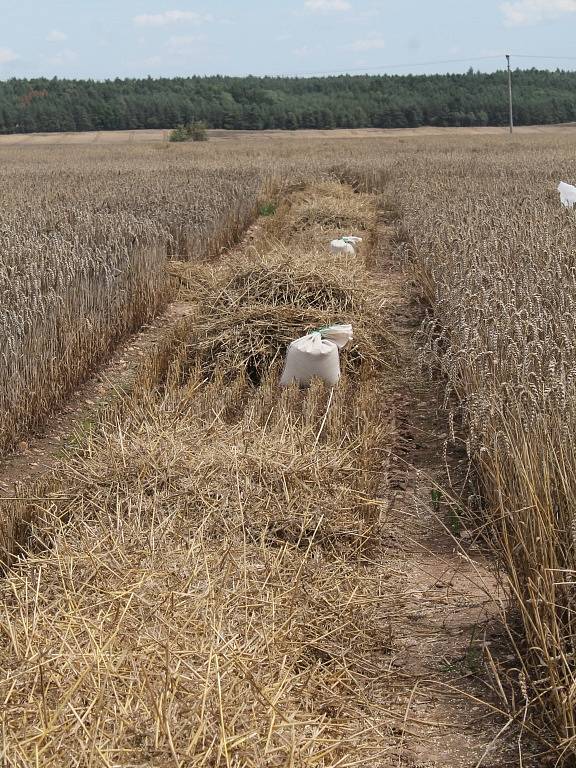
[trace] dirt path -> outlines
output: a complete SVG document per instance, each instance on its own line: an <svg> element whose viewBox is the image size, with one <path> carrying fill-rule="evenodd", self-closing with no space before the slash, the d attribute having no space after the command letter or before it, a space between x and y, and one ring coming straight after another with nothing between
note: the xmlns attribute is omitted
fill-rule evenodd
<svg viewBox="0 0 576 768"><path fill-rule="evenodd" d="M471 532L461 529L461 521L450 518L449 505L440 502L445 488L449 495L465 492L466 457L451 450L447 441L448 416L443 407L443 387L431 381L419 365L415 337L423 316L403 273L395 267L384 243L380 280L394 332L401 346L402 368L395 397L400 443L395 453L389 492L391 499L387 536L388 553L404 576L402 591L406 599L406 609L395 627L397 655L394 662L400 677L397 704L397 714L403 713L407 726L400 763L419 768L492 768L521 765L535 767L538 763L530 759L530 744L524 744L506 716L497 712L501 705L491 694L483 663L484 648L491 646L493 638L502 639L498 623L499 603L502 597L492 563L484 557ZM455 525L456 538L449 530Z"/></svg>

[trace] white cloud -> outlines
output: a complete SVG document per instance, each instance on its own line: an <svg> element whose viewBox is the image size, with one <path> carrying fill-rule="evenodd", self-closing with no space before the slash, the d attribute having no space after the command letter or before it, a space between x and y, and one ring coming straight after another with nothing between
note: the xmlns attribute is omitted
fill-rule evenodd
<svg viewBox="0 0 576 768"><path fill-rule="evenodd" d="M347 46L348 50L359 52L363 52L373 50L382 50L385 46L385 41L379 38L368 38L354 41Z"/></svg>
<svg viewBox="0 0 576 768"><path fill-rule="evenodd" d="M213 21L212 15L203 13L199 13L192 11L186 11L174 10L156 14L146 14L135 16L133 20L137 26L160 27L172 24L183 23L188 23L199 24Z"/></svg>
<svg viewBox="0 0 576 768"><path fill-rule="evenodd" d="M68 36L60 30L54 29L47 34L46 40L49 42L62 42L67 40Z"/></svg>
<svg viewBox="0 0 576 768"><path fill-rule="evenodd" d="M505 23L510 26L518 26L536 24L546 20L558 18L565 14L572 13L576 13L576 0L512 0L501 4L500 9L504 15Z"/></svg>
<svg viewBox="0 0 576 768"><path fill-rule="evenodd" d="M4 48L0 47L0 65L6 64L17 60L19 57L12 49Z"/></svg>
<svg viewBox="0 0 576 768"><path fill-rule="evenodd" d="M341 12L348 11L352 9L351 3L346 0L305 0L304 4L306 9L313 12Z"/></svg>

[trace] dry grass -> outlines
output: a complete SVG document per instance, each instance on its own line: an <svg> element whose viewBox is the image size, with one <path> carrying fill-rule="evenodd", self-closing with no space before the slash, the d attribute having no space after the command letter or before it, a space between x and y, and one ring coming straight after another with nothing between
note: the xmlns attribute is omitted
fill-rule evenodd
<svg viewBox="0 0 576 768"><path fill-rule="evenodd" d="M101 423L84 449L59 478L59 494L74 496L46 506L34 534L51 542L50 552L32 557L3 584L2 722L4 756L11 764L84 765L92 760L105 765L333 765L372 761L387 748L387 727L370 702L384 683L390 639L389 616L399 612L380 575L371 572L370 563L384 506L372 494L375 485L363 481L364 474L375 473L380 487L386 462L387 423L366 411L366 388L342 386L321 435L327 393L317 386L306 395L288 391L279 402L276 380L265 383L256 397L246 400L242 383L223 394L219 381L204 389L199 379L161 399L135 405L122 423ZM56 521L70 517L74 523L59 529Z"/></svg>
<svg viewBox="0 0 576 768"><path fill-rule="evenodd" d="M294 255L292 267L274 251L250 269L244 257L223 269L204 268L198 317L184 321L176 339L145 364L136 394L102 416L49 482L29 493L37 498L22 503L31 518L26 559L14 566L1 588L3 602L0 693L3 759L12 765L74 766L95 765L331 766L378 765L395 752L397 740L386 711L394 687L390 668L392 641L391 621L403 608L391 573L382 565L381 530L388 504L382 499L393 432L379 367L366 365L350 371L332 393L317 381L307 390L278 388L278 366L271 365L256 387L230 357L219 357L209 381L202 366L182 353L200 321L212 326L224 306L221 333L237 312L253 310L255 294L281 322L299 295L303 304L318 276L302 281L303 266ZM322 274L332 292L316 291L347 316L363 310L363 296L344 290L338 265ZM277 267L282 292L269 277ZM193 270L177 269L185 285ZM221 305L207 304L207 296L220 296Z"/></svg>

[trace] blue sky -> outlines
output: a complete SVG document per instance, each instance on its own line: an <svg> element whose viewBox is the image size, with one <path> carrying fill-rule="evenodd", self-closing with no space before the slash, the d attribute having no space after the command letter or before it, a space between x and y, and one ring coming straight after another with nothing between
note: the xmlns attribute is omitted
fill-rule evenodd
<svg viewBox="0 0 576 768"><path fill-rule="evenodd" d="M574 60L522 58L512 60L518 66L576 68L576 0L25 0L0 0L0 78L46 76L98 78L200 74L320 74L343 71L405 73L464 71L470 66L487 72L502 67L505 52L530 56L574 56Z"/></svg>

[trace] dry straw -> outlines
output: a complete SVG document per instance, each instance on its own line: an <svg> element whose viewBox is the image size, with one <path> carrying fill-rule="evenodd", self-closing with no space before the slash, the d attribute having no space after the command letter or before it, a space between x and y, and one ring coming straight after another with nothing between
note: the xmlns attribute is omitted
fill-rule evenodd
<svg viewBox="0 0 576 768"><path fill-rule="evenodd" d="M200 325L208 338L221 314L218 333L225 336L235 314L268 307L260 325L272 327L257 353L265 355L292 327L286 320L313 287L296 255L290 265L274 251L251 266L243 257L223 269L205 269L196 321L184 320L175 338L146 363L135 395L100 417L82 443L36 496L26 559L15 565L1 587L3 604L0 691L3 758L11 764L54 766L106 765L235 766L375 766L394 756L397 740L388 711L393 698L391 621L403 610L394 579L383 563L380 532L388 507L382 497L394 433L385 398L385 371L379 357L349 370L332 394L318 381L306 390L278 388L278 361L262 371L256 386L241 365L249 322L235 337L241 351L219 357L207 371L205 350L190 342ZM333 311L358 324L370 301L343 284L340 266L323 272L329 292L316 291ZM190 273L179 267L184 292L191 290ZM371 339L385 333L375 313Z"/></svg>

